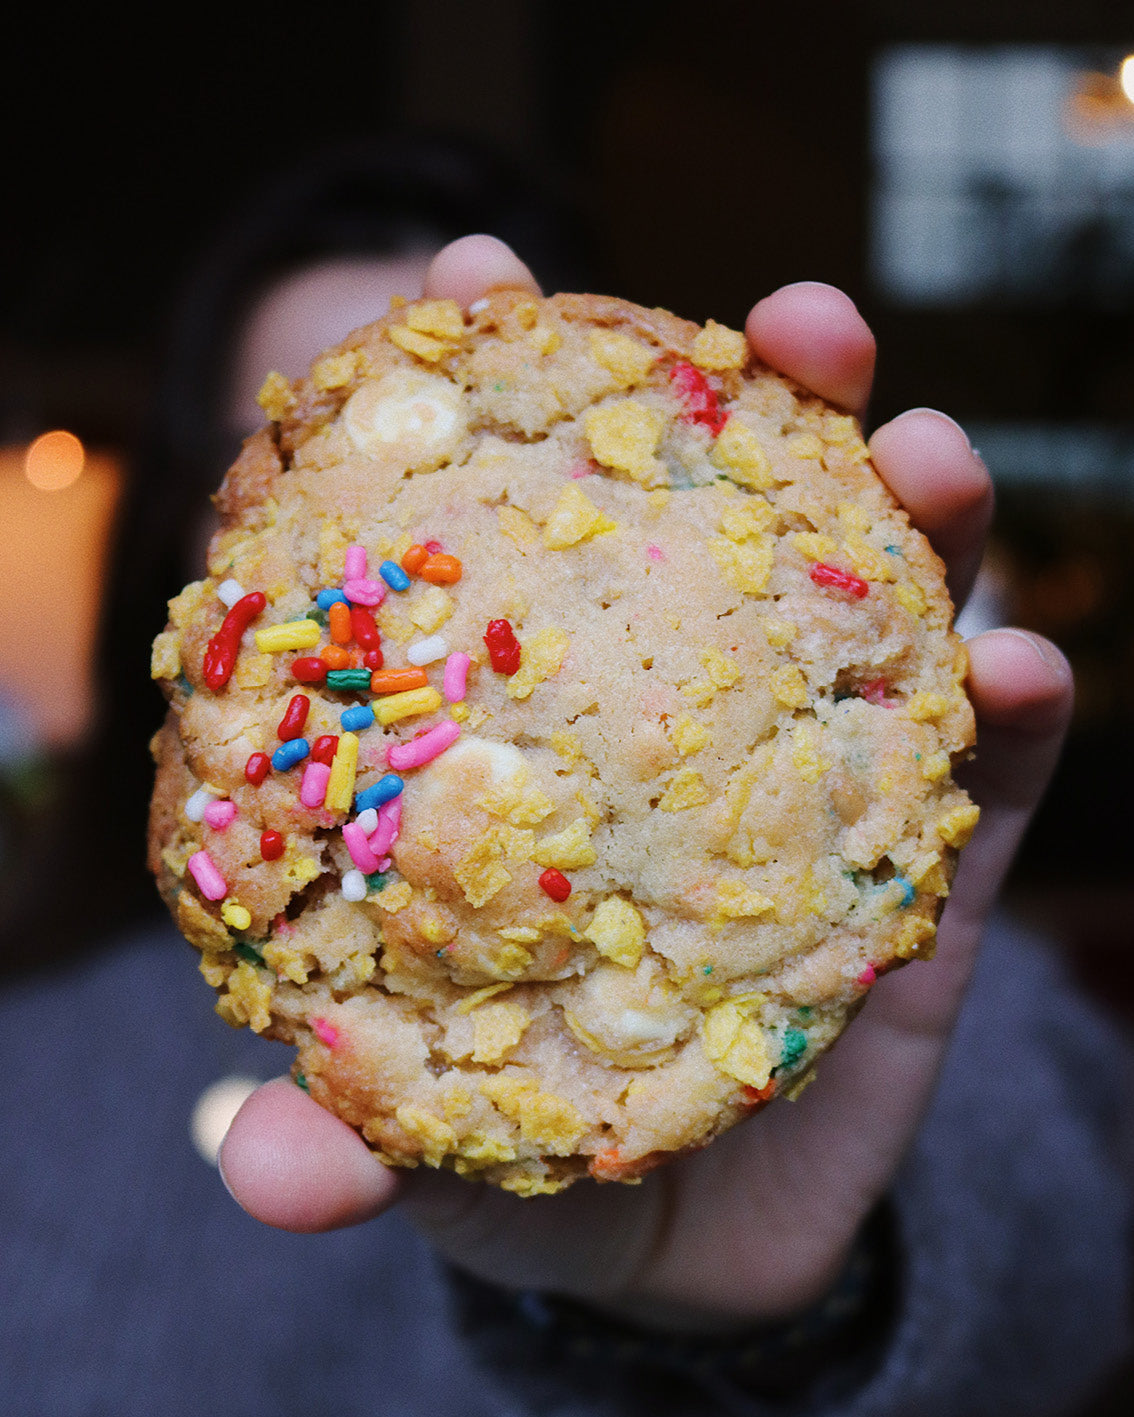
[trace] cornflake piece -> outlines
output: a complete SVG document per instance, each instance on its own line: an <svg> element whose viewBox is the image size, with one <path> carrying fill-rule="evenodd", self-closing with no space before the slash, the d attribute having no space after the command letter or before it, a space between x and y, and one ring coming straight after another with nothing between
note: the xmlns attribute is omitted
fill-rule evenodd
<svg viewBox="0 0 1134 1417"><path fill-rule="evenodd" d="M642 916L632 904L619 896L611 896L600 903L583 935L593 941L601 955L617 964L633 969L638 965L644 952L646 933Z"/></svg>
<svg viewBox="0 0 1134 1417"><path fill-rule="evenodd" d="M647 487L666 481L666 471L655 455L664 427L664 418L657 411L633 399L624 399L589 410L584 422L585 433L596 461L612 470L625 472L635 481Z"/></svg>
<svg viewBox="0 0 1134 1417"><path fill-rule="evenodd" d="M748 354L747 342L744 334L709 319L704 328L694 339L691 354L692 362L702 369L714 372L741 368L747 360Z"/></svg>
<svg viewBox="0 0 1134 1417"><path fill-rule="evenodd" d="M602 533L611 532L617 529L617 523L602 512L573 481L564 488L544 528L543 541L547 549L560 550L568 548Z"/></svg>

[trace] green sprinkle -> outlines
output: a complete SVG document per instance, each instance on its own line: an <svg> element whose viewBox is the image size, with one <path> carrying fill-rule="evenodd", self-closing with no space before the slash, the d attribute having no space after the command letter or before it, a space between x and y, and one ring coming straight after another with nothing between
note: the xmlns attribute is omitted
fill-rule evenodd
<svg viewBox="0 0 1134 1417"><path fill-rule="evenodd" d="M370 874L365 877L367 889L368 893L378 891L382 889L386 880L386 873L381 871L377 871Z"/></svg>
<svg viewBox="0 0 1134 1417"><path fill-rule="evenodd" d="M294 1079L297 1086L306 1093L310 1094L310 1090L306 1076L301 1072L297 1072Z"/></svg>
<svg viewBox="0 0 1134 1417"><path fill-rule="evenodd" d="M498 393L504 391L506 387L505 382L495 382L493 385L493 390Z"/></svg>
<svg viewBox="0 0 1134 1417"><path fill-rule="evenodd" d="M195 691L193 686L182 671L178 676L176 681L178 686L187 697L192 696Z"/></svg>
<svg viewBox="0 0 1134 1417"><path fill-rule="evenodd" d="M327 687L334 690L361 690L370 689L371 671L365 668L354 669L336 670L329 671L326 677Z"/></svg>
<svg viewBox="0 0 1134 1417"><path fill-rule="evenodd" d="M807 1034L801 1030L789 1026L784 1035L780 1064L780 1068L789 1068L793 1066L807 1049Z"/></svg>
<svg viewBox="0 0 1134 1417"><path fill-rule="evenodd" d="M313 621L324 628L328 623L328 616L327 612L318 607L314 607L307 612L305 616L299 617Z"/></svg>
<svg viewBox="0 0 1134 1417"><path fill-rule="evenodd" d="M713 974L713 966L709 965L703 966L703 974L707 976Z"/></svg>
<svg viewBox="0 0 1134 1417"><path fill-rule="evenodd" d="M812 1013L812 1006L800 1006L797 1010L798 1015L805 1020L810 1018Z"/></svg>
<svg viewBox="0 0 1134 1417"><path fill-rule="evenodd" d="M255 965L264 965L264 960L262 954L250 944L244 941L237 941L234 945L234 952L242 959Z"/></svg>

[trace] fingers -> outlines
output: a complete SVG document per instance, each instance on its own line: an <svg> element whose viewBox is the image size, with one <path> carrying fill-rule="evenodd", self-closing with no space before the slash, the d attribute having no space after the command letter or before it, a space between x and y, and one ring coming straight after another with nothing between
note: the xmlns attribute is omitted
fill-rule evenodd
<svg viewBox="0 0 1134 1417"><path fill-rule="evenodd" d="M816 282L802 282L779 289L756 304L747 318L746 333L757 358L825 399L861 417L869 396L875 364L875 342L871 331L848 296L831 286Z"/></svg>
<svg viewBox="0 0 1134 1417"><path fill-rule="evenodd" d="M277 1228L302 1233L318 1232L359 1223L380 1213L395 1201L402 1185L399 1178L381 1164L351 1128L316 1103L286 1077L265 1084L250 1096L237 1114L222 1145L219 1161L222 1178L235 1200L254 1218Z"/></svg>
<svg viewBox="0 0 1134 1417"><path fill-rule="evenodd" d="M947 415L928 409L917 409L906 412L876 430L869 442L872 459L880 475L946 564L949 589L956 605L963 604L975 579L993 510L993 493L990 475L961 428Z"/></svg>
<svg viewBox="0 0 1134 1417"><path fill-rule="evenodd" d="M535 295L541 294L537 283L527 267L503 241L488 235L478 234L458 239L442 249L432 261L426 276L424 291L426 298L451 298L465 308L492 289L507 288L528 290Z"/></svg>

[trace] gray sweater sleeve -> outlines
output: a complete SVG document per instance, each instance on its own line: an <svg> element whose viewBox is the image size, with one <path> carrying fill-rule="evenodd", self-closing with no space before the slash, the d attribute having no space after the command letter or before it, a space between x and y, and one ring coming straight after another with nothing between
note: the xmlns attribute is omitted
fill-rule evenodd
<svg viewBox="0 0 1134 1417"><path fill-rule="evenodd" d="M1129 1176L1123 1176L1121 1136L1129 1078L1129 1054L1125 1040L1080 997L1045 947L1001 919L990 933L929 1115L891 1193L892 1236L885 1258L893 1285L875 1290L873 1327L857 1322L851 1353L821 1342L800 1391L786 1399L774 1369L784 1356L774 1341L762 1358L757 1333L748 1365L724 1348L666 1353L664 1341L593 1337L532 1321L531 1307L465 1304L463 1322L498 1379L508 1367L528 1410L573 1417L685 1414L709 1410L753 1417L774 1413L802 1417L1048 1417L1073 1411L1121 1356L1127 1337L1130 1236ZM532 1329L528 1363L515 1333L527 1323Z"/></svg>

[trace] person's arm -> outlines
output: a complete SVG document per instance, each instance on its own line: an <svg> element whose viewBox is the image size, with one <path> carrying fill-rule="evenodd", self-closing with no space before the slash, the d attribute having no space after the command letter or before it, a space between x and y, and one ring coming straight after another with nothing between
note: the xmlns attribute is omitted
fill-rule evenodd
<svg viewBox="0 0 1134 1417"><path fill-rule="evenodd" d="M357 1224L401 1200L443 1253L471 1274L505 1287L564 1295L641 1326L712 1336L788 1320L821 1301L841 1275L863 1224L888 1190L927 1109L963 998L982 929L1012 855L1050 774L1071 707L1071 676L1065 660L1049 642L1017 630L997 630L970 641L970 692L978 714L978 750L965 781L983 809L981 823L963 858L940 927L937 957L882 978L813 1086L793 1105L777 1104L697 1154L657 1171L638 1187L578 1185L549 1203L529 1201L443 1172L390 1172L348 1126L323 1110L285 1079L268 1084L246 1103L226 1139L222 1160L225 1181L241 1206L265 1223L300 1232ZM962 602L975 575L993 498L987 472L959 427L941 413L916 409L877 429L869 443L876 468L946 561L953 598ZM830 401L862 415L873 375L874 339L849 298L830 287L808 283L784 288L756 304L747 321L747 335L757 357ZM469 303L492 286L536 286L512 252L490 238L474 237L450 245L433 262L425 293Z"/></svg>

